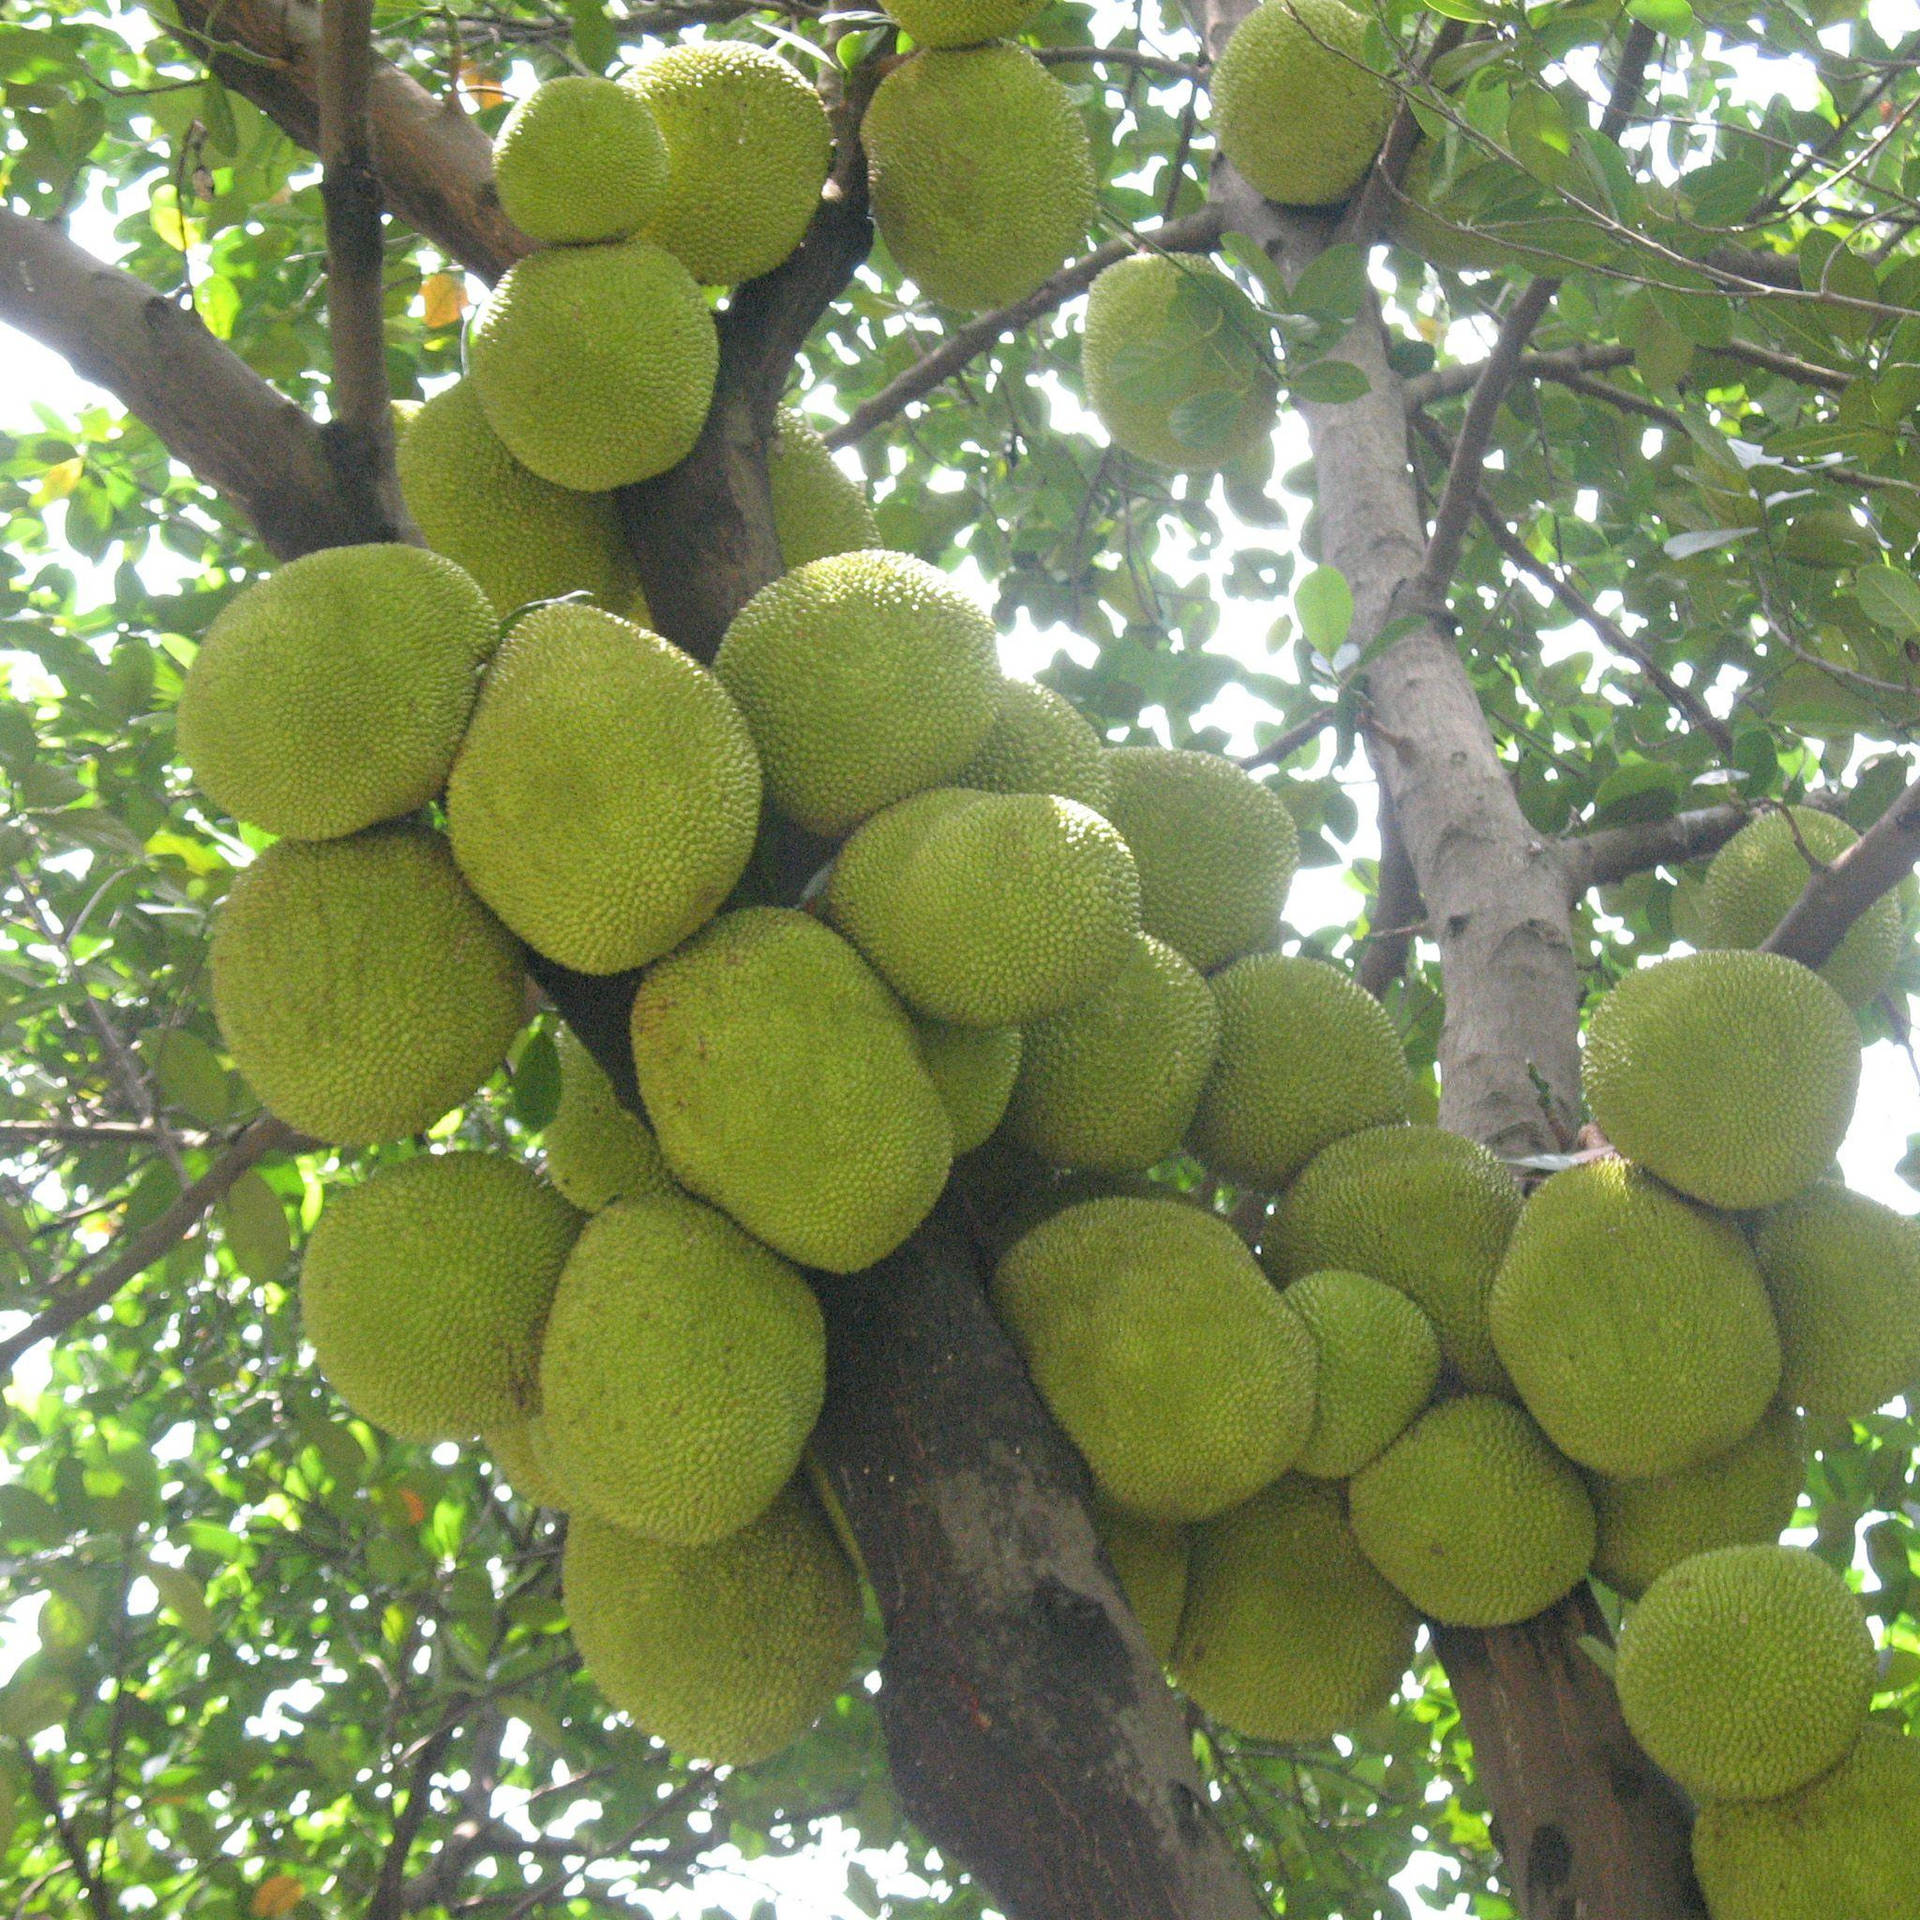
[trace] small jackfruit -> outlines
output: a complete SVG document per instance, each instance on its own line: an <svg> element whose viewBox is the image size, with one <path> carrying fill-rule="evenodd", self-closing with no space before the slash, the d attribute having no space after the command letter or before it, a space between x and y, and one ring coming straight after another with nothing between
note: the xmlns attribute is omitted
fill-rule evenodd
<svg viewBox="0 0 1920 1920"><path fill-rule="evenodd" d="M1314 1338L1318 1360L1316 1413L1309 1439L1296 1464L1296 1471L1319 1478L1345 1479L1361 1469L1397 1437L1428 1402L1438 1377L1442 1351L1432 1324L1409 1297L1366 1275L1340 1269L1310 1273L1287 1287L1282 1298L1300 1314Z"/></svg>
<svg viewBox="0 0 1920 1920"><path fill-rule="evenodd" d="M668 641L596 609L566 603L537 608L517 623L499 651L449 781L447 809L453 854L476 892L534 949L580 972L606 974L643 965L686 939L716 912L745 868L759 826L760 772L746 723L714 675Z"/></svg>
<svg viewBox="0 0 1920 1920"><path fill-rule="evenodd" d="M997 792L1038 792L1059 795L1106 814L1112 799L1112 779L1099 735L1068 701L1045 685L1010 678L1002 686L996 718L975 756L953 778L953 785Z"/></svg>
<svg viewBox="0 0 1920 1920"><path fill-rule="evenodd" d="M1780 1348L1764 1285L1745 1239L1733 1223L1689 1203L1626 1163L1609 1158L1553 1174L1526 1202L1491 1295L1490 1320L1495 1346L1528 1409L1560 1449L1583 1466L1617 1479L1673 1473L1719 1456L1752 1430L1780 1384Z"/></svg>
<svg viewBox="0 0 1920 1920"><path fill-rule="evenodd" d="M1583 1062L1583 1086L1596 1121L1614 1147L1684 1193L1726 1210L1776 1205L1810 1185L1829 1167L1850 1123L1860 1072L1861 1043L1853 1017L1836 991L1799 963L1774 954L1718 950L1669 959L1627 975L1593 1010Z"/></svg>
<svg viewBox="0 0 1920 1920"><path fill-rule="evenodd" d="M1380 1005L1336 967L1310 958L1259 952L1236 961L1210 981L1222 1017L1217 1062L1203 1090L1191 1134L1192 1148L1211 1170L1243 1184L1272 1189L1284 1185L1325 1147L1346 1134L1408 1118L1410 1085L1399 1035Z"/></svg>
<svg viewBox="0 0 1920 1920"><path fill-rule="evenodd" d="M527 236L550 245L618 241L640 231L665 194L668 186L668 150L651 113L632 91L597 75L568 75L548 81L512 110L494 144L494 181L504 213Z"/></svg>
<svg viewBox="0 0 1920 1920"><path fill-rule="evenodd" d="M468 366L493 429L522 465L559 486L596 494L652 477L678 464L691 450L705 421L718 368L718 335L701 290L675 256L642 240L588 247L545 249L518 260L498 282L468 331Z"/></svg>
<svg viewBox="0 0 1920 1920"><path fill-rule="evenodd" d="M871 550L832 556L797 567L753 596L730 624L713 667L747 716L774 802L791 820L819 835L838 836L883 805L948 779L974 755L995 719L1001 684L993 622L944 575L907 554Z"/></svg>
<svg viewBox="0 0 1920 1920"><path fill-rule="evenodd" d="M864 488L840 468L823 438L801 412L788 406L776 411L774 433L766 451L774 524L783 564L789 570L813 560L847 552L881 548L882 543Z"/></svg>
<svg viewBox="0 0 1920 1920"><path fill-rule="evenodd" d="M216 922L211 949L212 999L222 1035L238 1069L272 1112L299 1130L338 1145L363 1145L420 1132L469 1095L498 1066L524 1015L523 950L463 882L441 836L419 826L390 826L329 842L279 841L239 875Z"/></svg>
<svg viewBox="0 0 1920 1920"><path fill-rule="evenodd" d="M924 47L945 48L976 45L1013 34L1044 7L1047 0L895 0L886 11L912 39Z"/></svg>
<svg viewBox="0 0 1920 1920"><path fill-rule="evenodd" d="M539 1454L539 1417L532 1416L520 1420L495 1424L484 1431L481 1437L483 1446L492 1459L497 1479L503 1479L513 1494L532 1505L564 1512L567 1497L549 1476Z"/></svg>
<svg viewBox="0 0 1920 1920"><path fill-rule="evenodd" d="M1163 1665L1171 1659L1186 1595L1189 1561L1189 1534L1183 1526L1149 1521L1097 1497L1092 1508L1095 1528L1129 1606L1153 1654Z"/></svg>
<svg viewBox="0 0 1920 1920"><path fill-rule="evenodd" d="M722 1208L758 1239L803 1265L845 1273L872 1265L904 1241L930 1210L945 1184L951 1157L952 1125L917 1047L912 1024L881 980L839 936L803 912L751 907L726 914L644 976L633 1005L632 1030L638 1084L667 1164L684 1187Z"/></svg>
<svg viewBox="0 0 1920 1920"><path fill-rule="evenodd" d="M1589 1570L1596 1535L1593 1507L1580 1477L1521 1408L1492 1396L1467 1394L1430 1409L1350 1482L1350 1521L1366 1558L1422 1613L1443 1624L1476 1627L1514 1624L1540 1613L1564 1596Z"/></svg>
<svg viewBox="0 0 1920 1920"><path fill-rule="evenodd" d="M1023 47L1001 44L960 50L919 52L892 69L877 88L862 122L876 226L896 261L931 301L964 310L994 309L1024 298L1079 251L1097 210L1091 147L1079 109L1064 87Z"/></svg>
<svg viewBox="0 0 1920 1920"><path fill-rule="evenodd" d="M1120 1197L1072 1205L1023 1236L1000 1261L993 1284L994 1303L1025 1358L1036 1387L1108 1498L1143 1517L1170 1522L1206 1519L1244 1501L1293 1464L1313 1419L1315 1363L1311 1338L1299 1316L1283 1303L1227 1221L1183 1202Z"/></svg>
<svg viewBox="0 0 1920 1920"><path fill-rule="evenodd" d="M940 1094L953 1128L953 1153L957 1157L982 1145L1001 1123L1020 1067L1024 1039L1019 1028L981 1029L923 1020L914 1023L921 1057Z"/></svg>
<svg viewBox="0 0 1920 1920"><path fill-rule="evenodd" d="M313 840L339 837L415 810L435 797L443 784L478 691L478 673L496 640L494 611L470 576L446 557L404 544L372 544L325 549L293 560L243 590L213 622L188 673L177 711L177 742L199 785L221 808L267 832Z"/></svg>
<svg viewBox="0 0 1920 1920"><path fill-rule="evenodd" d="M1804 1549L1757 1544L1722 1548L1683 1560L1660 1575L1627 1618L1618 1641L1615 1676L1626 1725L1656 1764L1695 1798L1711 1801L1769 1799L1795 1791L1845 1759L1865 1724L1877 1669L1872 1639L1858 1604L1842 1576Z"/></svg>
<svg viewBox="0 0 1920 1920"><path fill-rule="evenodd" d="M300 1296L303 1330L329 1383L358 1415L404 1440L469 1440L485 1430L513 1425L537 1410L541 1330L564 1262L580 1230L581 1216L519 1161L499 1152L463 1151L422 1155L380 1168L362 1184L330 1189L302 1263Z"/></svg>
<svg viewBox="0 0 1920 1920"><path fill-rule="evenodd" d="M653 1133L639 1117L620 1104L605 1073L570 1029L562 1029L557 1040L561 1079L558 1107L542 1138L548 1178L569 1201L586 1212L596 1212L617 1200L672 1196L677 1191Z"/></svg>

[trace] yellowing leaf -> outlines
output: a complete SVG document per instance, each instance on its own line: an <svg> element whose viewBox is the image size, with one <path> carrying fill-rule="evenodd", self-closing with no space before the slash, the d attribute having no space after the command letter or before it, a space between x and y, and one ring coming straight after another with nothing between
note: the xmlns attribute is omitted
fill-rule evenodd
<svg viewBox="0 0 1920 1920"><path fill-rule="evenodd" d="M155 191L149 210L150 224L163 242L183 253L200 239L199 223L183 219L172 187L162 187Z"/></svg>
<svg viewBox="0 0 1920 1920"><path fill-rule="evenodd" d="M43 507L68 496L79 482L84 472L84 457L76 456L50 466L43 474L40 484L31 497L30 504L36 507Z"/></svg>
<svg viewBox="0 0 1920 1920"><path fill-rule="evenodd" d="M398 1498L411 1525L418 1526L424 1522L426 1515L425 1503L418 1494L411 1489L405 1487L398 1489Z"/></svg>
<svg viewBox="0 0 1920 1920"><path fill-rule="evenodd" d="M467 297L463 281L453 274L442 272L430 275L423 281L421 293L425 323L430 328L448 327L457 323L467 307Z"/></svg>
<svg viewBox="0 0 1920 1920"><path fill-rule="evenodd" d="M458 73L459 85L477 111L504 104L509 96L497 78L483 68L471 63L462 63Z"/></svg>
<svg viewBox="0 0 1920 1920"><path fill-rule="evenodd" d="M298 1878L289 1874L276 1874L260 1884L254 1893L248 1909L255 1920L277 1920L293 1911L304 1899L304 1885Z"/></svg>

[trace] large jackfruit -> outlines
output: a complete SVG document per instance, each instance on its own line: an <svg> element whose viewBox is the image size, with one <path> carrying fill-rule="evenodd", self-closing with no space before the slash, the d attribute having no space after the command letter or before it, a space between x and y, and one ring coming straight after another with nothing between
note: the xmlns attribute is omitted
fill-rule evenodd
<svg viewBox="0 0 1920 1920"><path fill-rule="evenodd" d="M596 75L568 75L548 81L513 109L494 143L494 177L502 209L521 231L547 245L617 241L639 232L668 189L668 150L653 116L633 92Z"/></svg>
<svg viewBox="0 0 1920 1920"><path fill-rule="evenodd" d="M503 1479L513 1494L532 1505L564 1512L567 1502L565 1494L550 1477L539 1454L539 1417L531 1416L523 1419L490 1425L481 1436L483 1446L491 1458L497 1479Z"/></svg>
<svg viewBox="0 0 1920 1920"><path fill-rule="evenodd" d="M880 548L882 543L864 488L840 468L823 438L800 411L784 406L776 411L774 433L766 454L775 530L784 566L790 570L814 560L846 552Z"/></svg>
<svg viewBox="0 0 1920 1920"><path fill-rule="evenodd" d="M997 792L1034 792L1056 794L1107 814L1112 798L1112 779L1105 750L1096 731L1065 698L1038 683L1008 678L1001 689L997 715L977 754L952 778L955 785Z"/></svg>
<svg viewBox="0 0 1920 1920"><path fill-rule="evenodd" d="M921 46L943 48L975 45L1013 34L1046 5L1046 0L895 0L886 11Z"/></svg>
<svg viewBox="0 0 1920 1920"><path fill-rule="evenodd" d="M1431 1322L1408 1297L1376 1279L1350 1271L1328 1270L1306 1275L1286 1289L1283 1298L1299 1313L1313 1336L1318 1357L1316 1413L1308 1441L1296 1463L1297 1471L1319 1478L1344 1479L1363 1468L1404 1430L1430 1399L1442 1365L1440 1344Z"/></svg>
<svg viewBox="0 0 1920 1920"><path fill-rule="evenodd" d="M1164 1664L1171 1659L1185 1602L1189 1563L1189 1531L1180 1525L1147 1520L1099 1498L1092 1507L1096 1531L1127 1601L1155 1657Z"/></svg>
<svg viewBox="0 0 1920 1920"><path fill-rule="evenodd" d="M672 1196L677 1190L651 1130L639 1117L621 1105L606 1074L574 1034L563 1027L556 1042L560 1066L560 1095L557 1109L543 1136L546 1170L553 1185L577 1207L594 1213L616 1200Z"/></svg>
<svg viewBox="0 0 1920 1920"><path fill-rule="evenodd" d="M1018 1028L981 1029L924 1020L914 1023L922 1059L939 1093L953 1127L953 1152L956 1157L980 1146L994 1133L1004 1115L1022 1060L1023 1036Z"/></svg>
<svg viewBox="0 0 1920 1920"><path fill-rule="evenodd" d="M177 742L200 787L222 808L268 832L311 840L338 837L415 810L439 794L473 706L480 668L496 640L494 611L468 573L445 557L409 545L371 544L327 549L292 560L242 591L212 623L187 676L177 711Z"/></svg>

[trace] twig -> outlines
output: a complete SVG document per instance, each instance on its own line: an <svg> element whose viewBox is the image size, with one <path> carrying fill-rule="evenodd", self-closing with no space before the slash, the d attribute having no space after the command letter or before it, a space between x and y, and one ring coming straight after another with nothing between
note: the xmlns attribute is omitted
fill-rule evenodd
<svg viewBox="0 0 1920 1920"><path fill-rule="evenodd" d="M1374 896L1368 911L1369 936L1355 976L1358 984L1377 1000L1403 975L1424 911L1417 880L1400 833L1396 811L1382 789L1379 811L1381 850Z"/></svg>
<svg viewBox="0 0 1920 1920"><path fill-rule="evenodd" d="M1620 346L1593 346L1523 354L1517 364L1516 378L1562 380L1585 373L1604 371L1633 363L1633 349ZM1487 364L1484 360L1449 365L1405 380L1403 388L1409 407L1421 407L1472 391L1478 384Z"/></svg>
<svg viewBox="0 0 1920 1920"><path fill-rule="evenodd" d="M1833 861L1812 871L1800 896L1761 946L1762 950L1784 955L1816 969L1829 960L1854 923L1878 900L1911 873L1920 857L1920 779L1918 775L1889 805L1872 827Z"/></svg>
<svg viewBox="0 0 1920 1920"><path fill-rule="evenodd" d="M1393 205L1404 198L1401 185L1421 133L1413 108L1415 89L1402 89L1396 110L1380 149L1362 187L1342 217L1335 239L1370 246L1384 231ZM1463 22L1446 19L1420 64L1418 79L1424 83L1436 62L1464 40L1467 30Z"/></svg>
<svg viewBox="0 0 1920 1920"><path fill-rule="evenodd" d="M404 1920L405 1872L407 1858L431 1807L431 1779L440 1766L456 1727L443 1724L420 1750L412 1766L405 1805L396 1812L389 1841L383 1853L379 1878L367 1908L365 1920Z"/></svg>
<svg viewBox="0 0 1920 1920"><path fill-rule="evenodd" d="M35 1797L54 1825L62 1846L83 1889L95 1920L113 1920L113 1901L108 1886L91 1865L85 1843L61 1800L57 1786L45 1764L22 1744L22 1756Z"/></svg>
<svg viewBox="0 0 1920 1920"><path fill-rule="evenodd" d="M1247 770L1281 763L1335 725L1339 717L1337 704L1329 703L1293 725L1266 746L1252 754L1239 759L1238 764Z"/></svg>
<svg viewBox="0 0 1920 1920"><path fill-rule="evenodd" d="M1754 816L1748 807L1731 804L1676 813L1664 820L1641 822L1597 831L1561 841L1557 851L1567 878L1570 899L1577 900L1591 888L1611 885L1657 866L1683 864L1717 851Z"/></svg>
<svg viewBox="0 0 1920 1920"><path fill-rule="evenodd" d="M0 1119L0 1141L54 1141L76 1144L87 1144L107 1141L158 1143L158 1129L145 1123L106 1120L77 1121L19 1119ZM206 1136L184 1132L173 1137L183 1145L198 1145Z"/></svg>
<svg viewBox="0 0 1920 1920"><path fill-rule="evenodd" d="M1029 49L1043 65L1121 65L1199 84L1206 83L1210 69L1204 65L1199 65L1138 49L1094 46L1085 47L1055 46Z"/></svg>
<svg viewBox="0 0 1920 1920"><path fill-rule="evenodd" d="M1837 393L1851 384L1853 376L1750 341L1732 339L1711 349L1714 354L1773 372L1798 383Z"/></svg>

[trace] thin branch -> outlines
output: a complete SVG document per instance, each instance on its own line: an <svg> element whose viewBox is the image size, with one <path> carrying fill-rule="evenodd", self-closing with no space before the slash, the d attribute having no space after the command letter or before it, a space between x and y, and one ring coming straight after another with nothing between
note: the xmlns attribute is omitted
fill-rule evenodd
<svg viewBox="0 0 1920 1920"><path fill-rule="evenodd" d="M1415 88L1403 88L1392 121L1360 192L1355 196L1341 220L1336 238L1369 246L1383 234L1394 205L1403 199L1402 183L1421 131L1413 110ZM1449 18L1444 21L1419 66L1418 79L1424 83L1438 61L1466 39L1466 24Z"/></svg>
<svg viewBox="0 0 1920 1920"><path fill-rule="evenodd" d="M1202 85L1207 81L1210 68L1138 49L1094 46L1085 47L1055 46L1029 49L1043 65L1120 65Z"/></svg>
<svg viewBox="0 0 1920 1920"><path fill-rule="evenodd" d="M1374 896L1369 909L1369 935L1355 976L1358 984L1375 999L1382 999L1393 983L1403 975L1424 910L1418 883L1398 826L1397 812L1383 790L1379 810L1381 850Z"/></svg>
<svg viewBox="0 0 1920 1920"><path fill-rule="evenodd" d="M383 1854L379 1877L364 1920L405 1920L406 1860L431 1807L431 1783L456 1729L444 1723L420 1749L411 1768L406 1803L395 1814L390 1838Z"/></svg>
<svg viewBox="0 0 1920 1920"><path fill-rule="evenodd" d="M1816 865L1798 899L1762 945L1764 951L1782 954L1815 969L1822 966L1834 953L1850 928L1874 903L1905 879L1920 860L1920 776L1915 776L1860 839L1825 866Z"/></svg>
<svg viewBox="0 0 1920 1920"><path fill-rule="evenodd" d="M1577 900L1591 888L1611 885L1660 865L1682 865L1715 852L1753 817L1751 808L1730 804L1677 813L1663 820L1635 823L1568 838L1556 850L1567 879L1570 900Z"/></svg>
<svg viewBox="0 0 1920 1920"><path fill-rule="evenodd" d="M1516 378L1562 380L1585 373L1604 371L1633 363L1633 349L1620 346L1590 346L1522 354L1516 367ZM1407 379L1403 388L1409 407L1421 407L1472 391L1478 385L1488 362L1483 360L1455 364Z"/></svg>
<svg viewBox="0 0 1920 1920"><path fill-rule="evenodd" d="M1853 375L1745 340L1732 339L1711 349L1714 354L1773 372L1798 383L1837 393L1850 386Z"/></svg>
<svg viewBox="0 0 1920 1920"><path fill-rule="evenodd" d="M85 1843L60 1797L56 1783L46 1765L22 1743L22 1756L35 1797L53 1823L72 1868L84 1891L94 1920L114 1920L114 1902L108 1885L91 1864Z"/></svg>
<svg viewBox="0 0 1920 1920"><path fill-rule="evenodd" d="M109 1120L0 1119L0 1142L17 1141L24 1143L47 1142L82 1145L110 1142L159 1144L160 1132L157 1127L143 1123ZM182 1145L198 1145L205 1139L204 1135L189 1132L173 1134L173 1138Z"/></svg>
<svg viewBox="0 0 1920 1920"><path fill-rule="evenodd" d="M1248 770L1270 765L1278 765L1318 738L1337 723L1339 716L1337 705L1330 703L1297 722L1264 747L1238 761L1239 765Z"/></svg>

